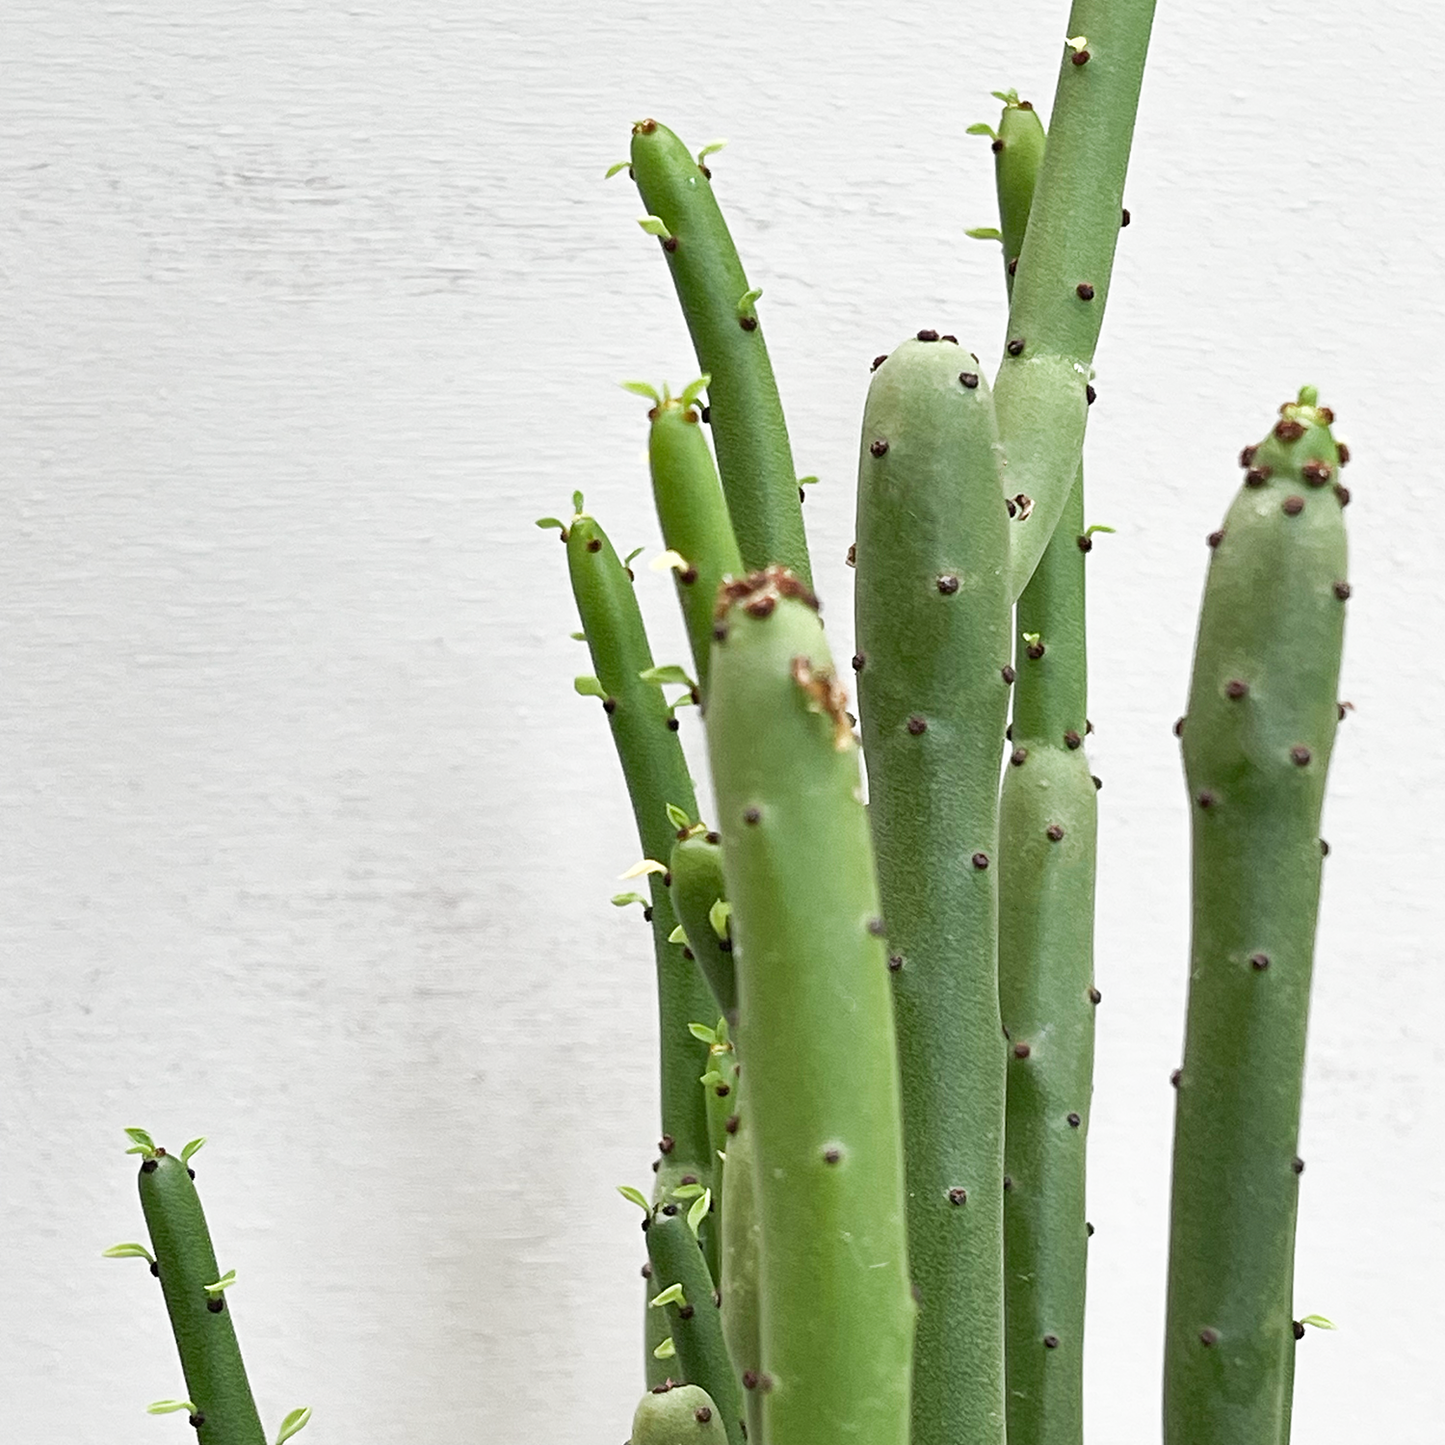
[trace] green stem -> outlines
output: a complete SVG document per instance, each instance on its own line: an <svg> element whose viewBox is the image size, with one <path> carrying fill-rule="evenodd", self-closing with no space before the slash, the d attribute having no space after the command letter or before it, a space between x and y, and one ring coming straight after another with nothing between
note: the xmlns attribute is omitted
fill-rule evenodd
<svg viewBox="0 0 1445 1445"><path fill-rule="evenodd" d="M240 1354L226 1293L207 1290L221 1278L202 1207L187 1166L179 1157L158 1150L140 1165L139 1193L190 1400L198 1409L192 1419L201 1445L265 1445L264 1435Z"/></svg>
<svg viewBox="0 0 1445 1445"><path fill-rule="evenodd" d="M778 391L750 287L706 173L675 134L654 120L644 120L633 128L630 169L648 212L662 221L668 234L660 239L702 373L709 375L708 410L721 477L743 562L750 570L778 563L808 581L810 572L798 484Z"/></svg>
<svg viewBox="0 0 1445 1445"><path fill-rule="evenodd" d="M1165 1445L1272 1445L1285 1437L1293 1351L1292 1268L1301 1163L1296 1156L1322 850L1318 830L1337 718L1337 692L1347 586L1342 500L1330 485L1340 462L1326 412L1304 392L1263 443L1249 452L1250 472L1213 544L1182 739L1193 835L1190 983L1183 1065L1178 1073L1165 1360Z"/></svg>

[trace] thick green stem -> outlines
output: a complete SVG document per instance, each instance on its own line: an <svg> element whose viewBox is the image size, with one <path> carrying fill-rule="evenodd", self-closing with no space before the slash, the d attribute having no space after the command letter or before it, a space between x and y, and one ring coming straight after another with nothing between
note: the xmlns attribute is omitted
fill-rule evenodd
<svg viewBox="0 0 1445 1445"><path fill-rule="evenodd" d="M1213 543L1182 739L1193 835L1190 985L1183 1064L1178 1074L1165 1365L1165 1445L1273 1445L1284 1438L1294 1345L1291 1288L1300 1161L1296 1156L1322 850L1318 830L1337 717L1337 686L1348 584L1341 490L1332 484L1340 461L1326 412L1306 390L1260 446L1245 450L1246 481Z"/></svg>
<svg viewBox="0 0 1445 1445"><path fill-rule="evenodd" d="M778 391L749 284L713 192L708 174L673 132L654 120L644 120L633 127L630 168L647 211L663 223L662 245L702 372L709 376L708 411L721 477L743 561L749 569L782 564L806 581L810 575L798 484Z"/></svg>
<svg viewBox="0 0 1445 1445"><path fill-rule="evenodd" d="M743 1073L736 1074L735 1109L724 1125L727 1137L722 1184L722 1325L730 1356L745 1387L744 1404L749 1445L766 1445L762 1412L762 1395L757 1387L763 1373L759 1311L761 1255L761 1227L758 1209L754 1132Z"/></svg>
<svg viewBox="0 0 1445 1445"><path fill-rule="evenodd" d="M726 590L714 646L709 740L737 952L743 1073L757 1153L757 1199L762 1230L760 1309L763 1409L768 1445L836 1445L839 1440L907 1445L914 1305L909 1293L898 1070L878 896L855 741L811 594L787 572L772 568Z"/></svg>
<svg viewBox="0 0 1445 1445"><path fill-rule="evenodd" d="M1085 426L1086 394L1109 286L1122 211L1122 196L1155 0L1075 0L1066 34L1085 43L1079 48L1065 44L1045 153L1016 270L1010 308L1006 351L994 388L999 427L1008 460L1004 481L1008 494L1030 497L1033 508L1013 528L1009 593L1016 598L1032 574L1057 523L1078 468Z"/></svg>
<svg viewBox="0 0 1445 1445"><path fill-rule="evenodd" d="M733 1028L737 1025L737 996L731 932L724 919L721 931L715 922L725 891L719 834L698 828L675 841L669 859L670 887L677 915L686 936L686 945L712 991L716 1004Z"/></svg>
<svg viewBox="0 0 1445 1445"><path fill-rule="evenodd" d="M202 1207L188 1168L180 1158L160 1150L141 1162L139 1178L140 1197L190 1400L198 1409L192 1421L201 1445L265 1445L264 1435L240 1354L226 1292L207 1288L219 1282L220 1274Z"/></svg>
<svg viewBox="0 0 1445 1445"><path fill-rule="evenodd" d="M1001 493L997 436L989 389L971 354L952 341L917 339L899 345L874 374L865 410L858 485L856 601L860 706L902 1074L910 1256L919 1309L914 1378L912 1445L1001 1444L1004 1438L1003 1274L1002 1262L1005 1056L998 1000L997 916L998 776L1008 695L1009 603L1005 587L1009 521Z"/></svg>

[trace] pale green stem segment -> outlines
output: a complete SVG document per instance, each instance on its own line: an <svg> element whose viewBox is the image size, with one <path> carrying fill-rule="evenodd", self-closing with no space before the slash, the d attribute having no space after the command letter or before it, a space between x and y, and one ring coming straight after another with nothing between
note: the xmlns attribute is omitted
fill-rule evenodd
<svg viewBox="0 0 1445 1445"><path fill-rule="evenodd" d="M989 389L972 354L950 340L908 340L875 371L865 407L858 481L856 603L860 709L869 782L869 811L884 909L902 1076L910 1257L919 1309L913 1391L912 1445L1003 1445L1004 1417L1002 1228L1005 1055L998 1000L997 918L998 778L1009 690L1008 518L1001 491L997 434Z"/></svg>
<svg viewBox="0 0 1445 1445"><path fill-rule="evenodd" d="M725 1445L728 1440L720 1413L708 1393L699 1386L687 1384L655 1389L643 1397L635 1412L628 1445Z"/></svg>
<svg viewBox="0 0 1445 1445"><path fill-rule="evenodd" d="M722 1191L722 1323L729 1354L744 1385L744 1405L749 1445L766 1445L762 1415L762 1395L757 1386L762 1373L759 1303L761 1240L753 1131L743 1073L736 1074L735 1109L724 1124L726 1139Z"/></svg>
<svg viewBox="0 0 1445 1445"><path fill-rule="evenodd" d="M644 857L665 865L677 832L667 812L669 805L694 818L697 814L693 785L662 689L640 678L654 663L630 575L595 519L581 513L573 518L564 533L572 588L627 787ZM709 1017L713 1008L709 987L680 944L669 941L677 925L665 872L648 875L658 996L661 1153L659 1181L690 1176L709 1186L712 1181L706 1112L697 1081L706 1068L707 1046L692 1036L687 1024ZM645 1361L648 1381L659 1384L659 1366L648 1348ZM649 1312L644 1337L654 1346L655 1319Z"/></svg>
<svg viewBox="0 0 1445 1445"><path fill-rule="evenodd" d="M1192 821L1192 939L1184 1057L1177 1084L1164 1392L1165 1445L1233 1445L1284 1440L1294 1341L1291 1286L1300 1161L1296 1158L1311 972L1323 850L1318 831L1338 713L1337 688L1348 585L1338 450L1328 427L1332 418L1307 389L1259 446L1245 451L1246 481L1213 542L1182 739Z"/></svg>
<svg viewBox="0 0 1445 1445"><path fill-rule="evenodd" d="M1074 0L1067 35L1087 40L1081 50L1065 44L1045 153L1014 278L1005 355L993 388L999 426L1008 459L1004 486L1010 495L1024 494L1033 501L1029 518L1014 525L1009 593L1016 598L1032 574L1057 523L1079 465L1085 425L1087 387L1108 291L1122 211L1122 196L1155 0Z"/></svg>
<svg viewBox="0 0 1445 1445"><path fill-rule="evenodd" d="M675 842L670 855L671 890L676 912L686 936L688 948L712 991L717 1007L735 1030L738 1022L736 980L730 928L725 924L720 934L714 922L718 905L724 901L725 894L719 834L697 828Z"/></svg>
<svg viewBox="0 0 1445 1445"><path fill-rule="evenodd" d="M716 1294L714 1280L699 1243L688 1223L688 1203L680 1202L672 1214L655 1209L646 1233L655 1299L662 1297L665 1303L651 1307L666 1313L681 1381L703 1387L717 1405L730 1445L744 1445L745 1435L741 1385L724 1342L720 1313L720 1296Z"/></svg>
<svg viewBox="0 0 1445 1445"><path fill-rule="evenodd" d="M696 409L677 400L664 400L650 412L649 456L655 504L666 547L683 560L673 571L701 692L706 696L714 607L721 582L742 574L743 567L714 462Z"/></svg>
<svg viewBox="0 0 1445 1445"><path fill-rule="evenodd" d="M914 1313L907 1261L898 1066L876 881L854 738L811 593L783 569L771 569L725 591L714 648L709 741L737 950L743 1071L758 1166L755 1173L762 1242L760 1314L764 1427L770 1445L836 1445L839 1440L907 1445Z"/></svg>
<svg viewBox="0 0 1445 1445"><path fill-rule="evenodd" d="M201 1445L265 1445L265 1437L242 1362L226 1291L207 1291L221 1278L202 1207L187 1165L179 1157L159 1151L140 1165L139 1193L190 1400L198 1409L193 1419Z"/></svg>
<svg viewBox="0 0 1445 1445"><path fill-rule="evenodd" d="M630 168L648 213L662 220L667 234L659 238L694 346L700 370L709 376L708 411L722 481L744 565L751 569L778 563L807 581L810 571L798 482L778 391L751 290L706 172L674 133L654 120L644 120L633 127Z"/></svg>
<svg viewBox="0 0 1445 1445"><path fill-rule="evenodd" d="M1082 1445L1083 1345L1087 1235L1085 1216L1085 1148L1090 1112L1094 1046L1093 932L1098 794L1085 755L1085 657L1081 487L1076 483L1058 528L1019 603L1012 747L1002 786L1000 856L1000 1003L1010 1048L1004 1166L1009 1180L1004 1202L1009 1440L1031 1445Z"/></svg>
<svg viewBox="0 0 1445 1445"><path fill-rule="evenodd" d="M1087 1246L1085 1159L1094 1052L1093 936L1097 821L1096 789L1082 746L1087 731L1083 481L1081 466L1056 529L1017 605L1011 763L1005 770L1000 813L1000 1001L1005 1030L1011 1040L1005 1136L1005 1294L1009 1440L1019 1445L1082 1445L1083 1351ZM1027 104L1007 104L997 130L996 177L1005 256L1018 257L1046 140L1040 118Z"/></svg>

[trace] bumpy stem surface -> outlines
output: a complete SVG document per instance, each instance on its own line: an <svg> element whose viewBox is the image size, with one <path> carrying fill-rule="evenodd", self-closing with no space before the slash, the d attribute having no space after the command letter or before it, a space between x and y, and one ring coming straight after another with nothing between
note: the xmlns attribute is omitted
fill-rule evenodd
<svg viewBox="0 0 1445 1445"><path fill-rule="evenodd" d="M790 574L775 568L726 589L714 648L709 739L737 952L743 1075L759 1165L756 1176L762 1246L760 1303L763 1409L767 1445L834 1445L841 1440L897 1445L907 1443L914 1306L909 1291L897 1058L878 896L854 739L811 594Z"/></svg>
<svg viewBox="0 0 1445 1445"><path fill-rule="evenodd" d="M916 339L898 346L874 374L865 409L858 484L856 600L860 705L902 1075L910 1255L919 1307L912 1430L913 1445L1000 1442L1004 1439L1002 1216L1005 1055L998 1000L997 920L998 776L1008 694L1009 612L1006 575L1008 515L1002 497L996 427L987 383L972 355L952 340Z"/></svg>
<svg viewBox="0 0 1445 1445"><path fill-rule="evenodd" d="M656 1388L643 1397L635 1412L628 1445L725 1445L727 1438L721 1416L714 1402L703 1388L690 1384L677 1385L669 1383Z"/></svg>
<svg viewBox="0 0 1445 1445"><path fill-rule="evenodd" d="M1306 390L1260 446L1245 450L1246 480L1213 544L1182 738L1193 838L1190 984L1184 1056L1177 1084L1164 1399L1165 1445L1234 1445L1283 1439L1294 1339L1290 1293L1300 1163L1296 1154L1322 848L1318 833L1328 764L1337 723L1337 686L1348 584L1341 490L1335 482L1340 455L1329 429L1330 415Z"/></svg>

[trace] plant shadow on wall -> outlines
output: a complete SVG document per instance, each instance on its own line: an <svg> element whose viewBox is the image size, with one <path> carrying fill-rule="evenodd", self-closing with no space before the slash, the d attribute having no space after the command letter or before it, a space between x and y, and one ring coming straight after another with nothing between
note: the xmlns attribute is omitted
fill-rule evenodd
<svg viewBox="0 0 1445 1445"><path fill-rule="evenodd" d="M639 121L625 162L672 277L702 375L676 395L645 383L654 499L692 656L692 670L655 662L626 560L575 494L572 515L539 522L560 534L592 668L575 689L602 702L626 782L644 859L618 906L638 906L653 935L660 1034L661 1149L652 1193L623 1189L642 1212L649 1260L642 1306L646 1387L632 1424L632 1444L868 1445L1082 1445L1086 1223L1084 1189L1097 1004L1092 952L1098 785L1087 758L1085 570L1098 526L1088 525L1082 460L1094 354L1108 297L1152 9L1151 0L1079 0L1071 14L1048 131L1034 106L1009 91L991 128L1000 225L977 234L1000 243L1009 320L993 382L967 341L925 327L874 361L859 449L855 545L857 721L820 624L786 424L751 286L712 192L709 147L695 156L658 121ZM1193 834L1191 986L1177 1096L1163 1403L1165 1445L1288 1441L1296 1338L1292 1295L1300 1094L1322 850L1318 830L1334 730L1347 583L1341 466L1331 413L1306 386L1240 456L1245 478L1212 545L1181 740ZM159 1273L190 1395L152 1408L186 1411L203 1445L263 1445L188 1161L132 1130L152 1248L124 1244ZM677 734L681 706L701 710L718 816L703 819Z"/></svg>

